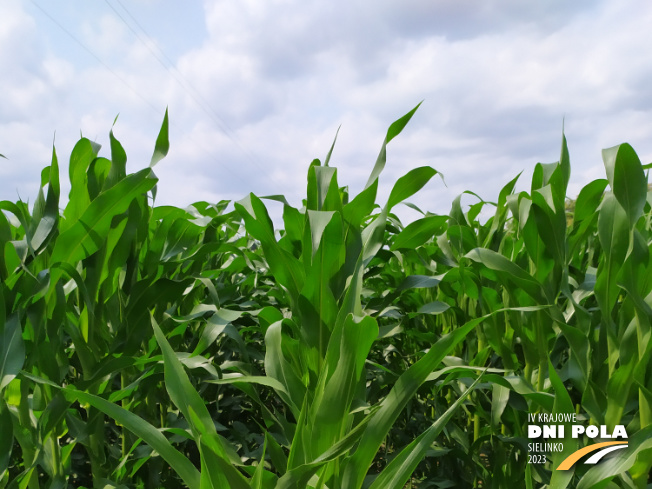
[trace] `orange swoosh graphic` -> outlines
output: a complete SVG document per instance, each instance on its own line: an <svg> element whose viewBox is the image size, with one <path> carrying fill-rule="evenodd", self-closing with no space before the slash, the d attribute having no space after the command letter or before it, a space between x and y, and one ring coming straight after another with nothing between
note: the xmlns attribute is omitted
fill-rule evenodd
<svg viewBox="0 0 652 489"><path fill-rule="evenodd" d="M615 445L620 445L627 444L627 442L604 442L590 445L578 450L569 456L558 466L556 470L568 470L582 457L587 454L597 450L604 447Z"/></svg>

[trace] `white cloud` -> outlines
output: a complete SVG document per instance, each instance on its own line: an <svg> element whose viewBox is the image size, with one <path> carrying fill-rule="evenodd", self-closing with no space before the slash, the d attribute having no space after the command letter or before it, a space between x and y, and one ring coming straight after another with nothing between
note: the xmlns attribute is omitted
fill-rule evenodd
<svg viewBox="0 0 652 489"><path fill-rule="evenodd" d="M0 161L0 192L10 199L14 188L33 196L40 169L49 159L51 136L56 129L59 158L65 162L79 130L105 143L115 115L121 113L115 132L127 150L132 171L148 164L164 108L170 105L171 154L155 168L160 178L158 202L186 205L199 199L238 199L251 190L259 194L285 193L297 205L304 194L307 164L315 157L324 158L338 126L342 124L332 162L339 167L339 183L360 191L372 167L388 125L424 98L425 102L403 134L391 143L381 189L386 196L391 182L413 167L430 164L445 174L448 187L434 180L415 201L425 209L446 213L454 196L469 188L492 201L505 183L523 169L522 186L527 187L528 173L537 161L554 161L558 156L564 116L573 167L571 196L590 179L603 176L599 149L629 140L645 162L652 160L652 105L650 35L652 8L627 0L621 2L555 1L526 5L517 0L476 3L469 0L423 1L298 2L294 0L225 2L205 0L205 25L199 25L196 11L186 19L168 0L150 0L132 5L138 19L176 64L166 69L105 4L86 5L76 14L65 1L60 21L110 68L101 65L27 2L9 1L0 5L0 66L5 74L0 81L0 151L22 165L10 170Z"/></svg>

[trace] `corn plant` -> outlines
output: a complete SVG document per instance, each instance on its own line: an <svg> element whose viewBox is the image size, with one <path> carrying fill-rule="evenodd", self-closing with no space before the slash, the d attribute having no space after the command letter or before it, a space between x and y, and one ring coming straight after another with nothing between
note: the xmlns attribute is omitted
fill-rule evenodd
<svg viewBox="0 0 652 489"><path fill-rule="evenodd" d="M296 208L281 195L248 195L227 212L229 202L197 202L184 209L154 205L157 179L153 169L169 150L167 112L148 168L129 174L125 150L110 132L110 158L99 156L100 146L82 137L71 153L69 168L71 191L61 211L57 152L41 175L41 187L35 203L0 201L0 487L301 488L506 487L521 479L526 487L647 487L652 460L652 377L650 372L652 283L649 254L651 203L644 166L627 143L602 152L607 177L585 185L568 213L569 152L563 136L560 162L535 166L530 192L513 193L518 176L505 185L494 203L480 198L465 211L457 197L446 216L421 211L422 217L405 226L393 212L438 174L429 166L413 169L395 182L386 203L376 204L378 184L387 161L387 145L403 131L418 106L390 125L365 188L355 197L339 184L330 154L308 166L306 199ZM563 458L579 447L579 439L569 442L544 465L527 464L527 423L529 413L573 412L592 424L627 426L629 449L594 467L579 465L570 471L554 471ZM280 230L270 218L265 202L284 206ZM480 222L492 206L494 216Z"/></svg>

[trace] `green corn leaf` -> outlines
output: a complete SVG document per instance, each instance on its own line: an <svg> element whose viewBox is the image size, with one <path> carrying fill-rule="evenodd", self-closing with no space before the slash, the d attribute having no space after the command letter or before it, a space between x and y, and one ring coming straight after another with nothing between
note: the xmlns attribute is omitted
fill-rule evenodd
<svg viewBox="0 0 652 489"><path fill-rule="evenodd" d="M326 167L311 165L309 169L308 177L307 198L307 209L315 211L340 211L342 206L339 194L339 188L337 182L337 170L333 167Z"/></svg>
<svg viewBox="0 0 652 489"><path fill-rule="evenodd" d="M233 374L233 375L219 379L211 379L204 381L208 383L219 384L229 384L248 383L268 386L271 387L277 391L288 395L284 385L274 378L263 376L248 376L240 374Z"/></svg>
<svg viewBox="0 0 652 489"><path fill-rule="evenodd" d="M410 289L431 288L436 286L441 282L441 277L437 277L421 275L410 275L403 280L397 288L397 291L401 291Z"/></svg>
<svg viewBox="0 0 652 489"><path fill-rule="evenodd" d="M574 405L568 392L556 371L549 359L548 364L548 372L551 383L555 392L555 402L553 408L553 413L564 413L569 414L574 412ZM553 468L556 468L561 462L578 449L578 441L575 439L571 439L568 435L564 440L562 451L551 454ZM567 486L573 477L573 470L563 471L553 470L550 485L554 488L562 488ZM565 431L567 434L570 430L570 425L566 424Z"/></svg>
<svg viewBox="0 0 652 489"><path fill-rule="evenodd" d="M23 340L21 327L18 318L15 314L10 316L5 322L4 300L0 297L0 339L0 393L16 377L23 367L25 360L25 345Z"/></svg>
<svg viewBox="0 0 652 489"><path fill-rule="evenodd" d="M417 313L422 314L440 314L446 311L450 308L449 304L439 301L434 301L421 306L417 311Z"/></svg>
<svg viewBox="0 0 652 489"><path fill-rule="evenodd" d="M387 212L390 212L395 205L410 197L420 190L432 177L438 173L436 170L428 166L424 166L412 170L402 177L397 180L392 189L386 205Z"/></svg>
<svg viewBox="0 0 652 489"><path fill-rule="evenodd" d="M332 144L330 148L324 161L324 166L328 167L329 165L330 160L339 132L341 126L339 126L337 130Z"/></svg>
<svg viewBox="0 0 652 489"><path fill-rule="evenodd" d="M385 140L387 144L388 143L402 132L402 131L408 123L416 111L424 101L421 101L410 111L406 114L397 120L392 123L388 129Z"/></svg>
<svg viewBox="0 0 652 489"><path fill-rule="evenodd" d="M111 161L102 157L97 157L90 164L87 174L87 184L88 194L91 201L95 199L98 196L102 189L110 171L111 165Z"/></svg>
<svg viewBox="0 0 652 489"><path fill-rule="evenodd" d="M510 393L510 389L498 383L493 383L492 388L491 422L493 427L499 426L502 415L503 414L509 400Z"/></svg>
<svg viewBox="0 0 652 489"><path fill-rule="evenodd" d="M606 179L596 179L582 188L575 202L575 206L573 218L574 222L580 222L594 215L599 205L608 182Z"/></svg>
<svg viewBox="0 0 652 489"><path fill-rule="evenodd" d="M303 241L303 259L306 277L299 302L302 317L302 322L319 321L328 331L332 330L332 319L337 313L337 307L335 295L341 295L340 287L332 286L332 280L341 270L346 261L346 231L339 212L334 213L313 211L308 210L307 226L304 230L305 235ZM325 352L325 342L319 351ZM327 336L323 336L321 340L327 340ZM310 330L315 328L306 328L306 332Z"/></svg>
<svg viewBox="0 0 652 489"><path fill-rule="evenodd" d="M375 319L369 316L362 318L356 318L350 313L342 325L334 331L331 337L326 354L325 364L316 389L310 418L308 422L313 426L319 427L319 436L312 440L312 453L325 453L330 446L338 440L344 428L348 425L351 406L361 382L365 380L362 376L364 365L372 344L378 335L378 326Z"/></svg>
<svg viewBox="0 0 652 489"><path fill-rule="evenodd" d="M562 145L560 158L559 162L562 179L560 187L565 192L561 196L561 200L565 200L565 193L570 179L571 171L570 159L567 142L567 141L564 133L562 129Z"/></svg>
<svg viewBox="0 0 652 489"><path fill-rule="evenodd" d="M549 253L555 260L559 267L566 267L566 262L567 249L566 240L566 217L562 207L558 208L558 204L551 202L552 196L552 188L548 185L533 192L532 199L533 204L530 210L538 229L538 235L544 243ZM555 207L550 207L551 203Z"/></svg>
<svg viewBox="0 0 652 489"><path fill-rule="evenodd" d="M609 183L617 200L624 209L632 228L643 212L647 196L647 189L646 180L641 163L634 149L627 142L617 146L603 150L602 155Z"/></svg>
<svg viewBox="0 0 652 489"><path fill-rule="evenodd" d="M308 396L305 396L297 417L296 426L290 448L287 463L287 475L292 473L302 466L306 465L315 455L311 452L313 433L313 427L311 423L307 422L309 407L309 401Z"/></svg>
<svg viewBox="0 0 652 489"><path fill-rule="evenodd" d="M380 174L384 168L386 161L386 145L399 134L400 134L412 117L421 104L421 102L406 114L391 124L388 130L380 152L374 167L368 180L365 186L365 189L369 187L377 181Z"/></svg>
<svg viewBox="0 0 652 489"><path fill-rule="evenodd" d="M267 376L273 378L279 382L284 388L276 392L292 410L297 416L304 401L306 389L301 378L297 373L293 365L286 359L282 346L283 339L282 326L282 321L277 321L268 327L265 337L266 352L265 357L265 369Z"/></svg>
<svg viewBox="0 0 652 489"><path fill-rule="evenodd" d="M364 228L361 234L363 252L361 265L366 267L382 247L384 243L384 239L387 219L387 212L386 207L371 223Z"/></svg>
<svg viewBox="0 0 652 489"><path fill-rule="evenodd" d="M169 141L168 120L168 109L166 109L162 125L158 136L156 142L154 152L151 159L150 164L150 168L154 166L167 155L170 145Z"/></svg>
<svg viewBox="0 0 652 489"><path fill-rule="evenodd" d="M100 146L83 137L76 144L71 154L69 162L69 176L71 187L69 195L69 200L64 212L65 219L62 223L62 231L66 230L78 220L90 204L90 196L88 195L87 180L87 171L91 163L96 158Z"/></svg>
<svg viewBox="0 0 652 489"><path fill-rule="evenodd" d="M335 211L320 211L308 210L307 212L308 220L310 227L312 250L312 257L316 254L320 246L324 232L327 226L331 221L335 214Z"/></svg>
<svg viewBox="0 0 652 489"><path fill-rule="evenodd" d="M427 241L442 233L446 226L448 216L427 216L411 223L402 231L396 236L390 250L408 249L414 249L422 245Z"/></svg>
<svg viewBox="0 0 652 489"><path fill-rule="evenodd" d="M359 227L374 209L377 192L378 184L377 180L361 192L350 202L343 207L343 217L345 221L355 228Z"/></svg>
<svg viewBox="0 0 652 489"><path fill-rule="evenodd" d="M297 209L288 205L284 205L283 215L283 219L286 235L291 242L297 243L301 241L304 231L305 219L303 214Z"/></svg>
<svg viewBox="0 0 652 489"><path fill-rule="evenodd" d="M43 215L31 237L31 246L36 252L46 245L56 230L59 219L59 208L60 188L58 160L53 146L52 155L52 159L48 174L48 192Z"/></svg>
<svg viewBox="0 0 652 489"><path fill-rule="evenodd" d="M599 211L598 220L598 235L605 254L599 265L595 287L596 298L607 321L610 316L620 290L616 284L618 273L626 257L629 244L629 232L627 228L627 220L626 213L613 194L606 194Z"/></svg>
<svg viewBox="0 0 652 489"><path fill-rule="evenodd" d="M611 374L607 382L606 389L608 398L605 416L605 424L611 427L621 423L622 416L625 411L631 387L634 381L633 373L638 361L638 340L637 336L638 332L635 322L631 322L622 334L618 351L618 366Z"/></svg>
<svg viewBox="0 0 652 489"><path fill-rule="evenodd" d="M126 168L127 156L124 149L119 141L114 136L113 130L111 130L109 135L110 139L111 157L111 167L108 175L104 183L103 190L107 190L126 177Z"/></svg>
<svg viewBox="0 0 652 489"><path fill-rule="evenodd" d="M453 201L451 206L451 210L449 214L449 226L461 226L468 227L469 224L465 215L462 209L461 202L462 194L459 194Z"/></svg>

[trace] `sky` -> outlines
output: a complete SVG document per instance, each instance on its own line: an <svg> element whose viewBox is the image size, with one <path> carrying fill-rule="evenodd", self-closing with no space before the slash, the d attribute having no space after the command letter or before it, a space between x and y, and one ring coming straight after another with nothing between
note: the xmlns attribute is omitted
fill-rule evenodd
<svg viewBox="0 0 652 489"><path fill-rule="evenodd" d="M50 163L53 142L61 165L62 193L67 194L67 160L80 134L103 145L100 155L109 156L108 134L111 129L127 151L129 172L148 166L166 107L170 118L170 153L154 168L159 180L156 205L186 206L197 201L239 200L250 192L260 195L284 194L297 208L305 196L307 168L312 159L325 157L340 127L330 165L338 167L338 181L356 195L365 185L390 123L424 101L404 131L389 144L386 171L381 175L379 202L383 204L394 181L411 169L429 164L445 177L432 179L412 201L424 210L439 214L448 213L453 199L468 189L488 201L495 201L502 186L522 171L518 189L527 190L534 164L558 161L563 127L569 145L572 173L567 197L574 198L586 183L605 176L600 149L630 142L645 165L652 158L652 3L629 0L549 0L541 3L518 0L354 0L350 1L246 0L110 0L84 1L4 0L0 3L0 153L9 159L0 159L0 200L35 200L42 168ZM416 213L403 206L398 214L408 222ZM465 206L477 202L476 196L464 195Z"/></svg>

